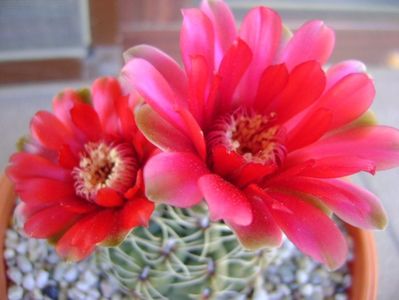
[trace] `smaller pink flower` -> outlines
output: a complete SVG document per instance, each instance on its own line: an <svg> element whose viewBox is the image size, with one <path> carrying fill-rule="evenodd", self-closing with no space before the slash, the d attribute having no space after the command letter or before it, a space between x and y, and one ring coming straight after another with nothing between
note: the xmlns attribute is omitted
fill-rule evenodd
<svg viewBox="0 0 399 300"><path fill-rule="evenodd" d="M55 97L53 104L53 113L44 111L37 112L31 122L31 135L23 152L16 153L11 157L7 173L15 185L15 190L22 201L17 210L25 218L24 229L27 235L36 238L46 238L56 243L56 249L59 255L70 260L80 260L86 257L94 250L96 245L112 246L119 244L135 226L146 226L154 208L154 204L145 197L143 191L142 167L153 148L148 143L137 129L132 111L129 105L127 96L123 96L118 82L111 78L101 78L94 83L91 91L92 103L88 103L78 92L68 90Z"/></svg>

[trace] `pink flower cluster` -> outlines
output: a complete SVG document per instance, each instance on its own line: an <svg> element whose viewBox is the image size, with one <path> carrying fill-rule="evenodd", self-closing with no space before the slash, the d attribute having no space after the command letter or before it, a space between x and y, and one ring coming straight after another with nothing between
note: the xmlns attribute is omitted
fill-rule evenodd
<svg viewBox="0 0 399 300"><path fill-rule="evenodd" d="M8 171L22 200L21 209L26 217L25 229L32 237L56 239L59 254L79 259L89 254L97 244L116 244L135 226L146 224L153 209L153 202L187 208L206 201L212 221L223 221L233 230L244 247L251 249L280 246L284 234L303 252L333 269L343 264L348 249L344 237L332 219L332 214L354 226L367 229L380 229L386 226L386 215L377 197L369 192L348 182L344 177L363 171L373 173L399 165L399 130L376 124L368 112L375 95L374 84L360 61L345 61L323 69L332 53L335 41L334 31L321 21L308 21L292 35L283 27L280 15L267 7L256 7L248 12L238 30L231 10L222 0L202 1L201 8L184 9L180 39L183 67L163 52L150 46L142 45L130 49L125 55L126 63L122 70L122 84L129 95L122 95L119 84L113 79L99 79L92 88L92 104L83 103L76 92L66 92L54 100L54 113L40 112L32 119L31 138L24 152L13 155Z"/></svg>

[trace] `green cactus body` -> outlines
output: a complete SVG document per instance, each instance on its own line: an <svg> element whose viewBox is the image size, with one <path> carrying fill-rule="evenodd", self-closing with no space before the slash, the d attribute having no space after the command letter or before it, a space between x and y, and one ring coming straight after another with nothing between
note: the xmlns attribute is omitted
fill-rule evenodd
<svg viewBox="0 0 399 300"><path fill-rule="evenodd" d="M129 295L133 295L137 299L176 299L180 300L195 299L247 299L260 279L268 260L269 252L264 250L253 252L243 249L237 240L234 234L225 224L209 222L205 206L201 205L188 209L179 209L168 206L160 205L153 216L148 228L137 228L119 247L107 249L106 258L111 262L114 275Z"/></svg>

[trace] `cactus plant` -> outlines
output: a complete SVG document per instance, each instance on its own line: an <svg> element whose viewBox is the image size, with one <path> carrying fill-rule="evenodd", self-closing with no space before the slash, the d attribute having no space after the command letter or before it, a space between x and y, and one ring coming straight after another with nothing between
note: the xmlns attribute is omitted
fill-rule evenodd
<svg viewBox="0 0 399 300"><path fill-rule="evenodd" d="M118 247L106 250L106 257L112 264L114 274L128 294L138 299L236 299L241 296L245 299L254 291L254 287L258 284L271 253L266 250L251 252L242 248L233 232L223 223L214 223L209 221L206 207L201 205L188 209L181 209L168 206L160 205L152 217L148 228L138 228Z"/></svg>

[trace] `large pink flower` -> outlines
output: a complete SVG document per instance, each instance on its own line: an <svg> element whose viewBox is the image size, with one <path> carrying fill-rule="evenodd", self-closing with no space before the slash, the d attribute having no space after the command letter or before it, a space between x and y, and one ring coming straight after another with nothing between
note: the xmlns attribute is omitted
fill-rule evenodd
<svg viewBox="0 0 399 300"><path fill-rule="evenodd" d="M25 218L24 229L29 236L37 238L47 238L57 243L56 248L60 255L70 260L79 260L89 255L97 244L106 245L117 245L135 227L147 224L155 205L145 197L141 169L152 148L138 130L135 124L133 112L129 105L127 96L123 96L118 82L111 78L97 79L92 88L92 104L88 104L86 99L77 92L69 90L62 93L55 98L53 104L54 113L43 111L38 112L31 121L31 138L25 146L25 151L14 154L11 158L7 173L14 183L16 191L22 201L18 209Z"/></svg>
<svg viewBox="0 0 399 300"><path fill-rule="evenodd" d="M305 253L333 268L343 264L347 251L347 246L341 233L331 218L331 212L349 224L364 228L383 228L386 224L385 213L376 196L340 178L362 171L373 172L399 165L399 132L393 128L375 125L367 121L367 113L375 94L373 82L365 72L365 66L357 61L344 61L324 71L321 66L330 58L334 44L334 32L321 21L312 21L301 26L293 36L284 29L279 15L269 8L259 7L249 10L237 32L232 13L223 1L203 1L201 8L183 10L184 19L181 34L181 47L184 71L168 56L157 49L144 45L133 48L126 53L127 62L122 74L128 88L134 88L147 102L135 110L138 125L148 139L165 152L151 158L144 170L147 196L151 199L180 207L189 207L198 203L204 198L208 205L212 220L223 220L234 230L245 247L253 249L265 246L279 246L283 233Z"/></svg>

